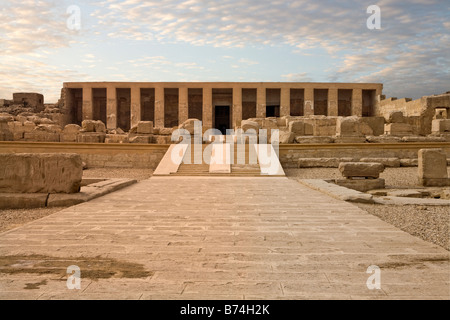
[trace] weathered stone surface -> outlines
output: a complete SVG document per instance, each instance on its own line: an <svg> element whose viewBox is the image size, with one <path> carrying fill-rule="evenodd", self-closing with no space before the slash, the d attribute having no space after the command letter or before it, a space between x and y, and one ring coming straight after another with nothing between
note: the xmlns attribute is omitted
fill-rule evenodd
<svg viewBox="0 0 450 320"><path fill-rule="evenodd" d="M33 193L29 194L9 193L0 193L0 210L7 209L23 209L42 208L46 207L46 202L48 197L48 193Z"/></svg>
<svg viewBox="0 0 450 320"><path fill-rule="evenodd" d="M364 136L358 137L345 137L339 136L334 139L334 143L339 143L344 144L346 143L351 144L360 143L364 143L366 142L366 138Z"/></svg>
<svg viewBox="0 0 450 320"><path fill-rule="evenodd" d="M446 142L446 139L442 137L432 136L422 137L424 136L409 136L401 138L401 142L419 142L423 143L430 142Z"/></svg>
<svg viewBox="0 0 450 320"><path fill-rule="evenodd" d="M159 135L172 135L172 134L174 130L173 128L159 128Z"/></svg>
<svg viewBox="0 0 450 320"><path fill-rule="evenodd" d="M137 126L137 133L140 134L153 134L153 122L151 121L140 121Z"/></svg>
<svg viewBox="0 0 450 320"><path fill-rule="evenodd" d="M172 143L171 138L171 136L163 135L157 135L159 136L154 136L154 140L156 144L170 144Z"/></svg>
<svg viewBox="0 0 450 320"><path fill-rule="evenodd" d="M313 168L317 167L328 168L335 168L339 167L340 159L336 158L300 158L298 161L298 168Z"/></svg>
<svg viewBox="0 0 450 320"><path fill-rule="evenodd" d="M297 136L301 136L305 135L305 123L302 121L292 121L290 122L289 123L289 131L294 133Z"/></svg>
<svg viewBox="0 0 450 320"><path fill-rule="evenodd" d="M393 111L389 113L387 120L388 123L405 123L405 119L403 113L404 112L398 111Z"/></svg>
<svg viewBox="0 0 450 320"><path fill-rule="evenodd" d="M354 116L351 117L337 118L336 135L338 137L360 137L370 135L374 135L372 128L366 123L361 120L361 118Z"/></svg>
<svg viewBox="0 0 450 320"><path fill-rule="evenodd" d="M77 137L77 142L80 143L103 143L105 142L106 134L104 133L99 133L88 132L84 133L80 133Z"/></svg>
<svg viewBox="0 0 450 320"><path fill-rule="evenodd" d="M25 141L46 142L59 142L60 140L60 134L58 133L54 133L43 131L35 131L28 133L24 133L24 139Z"/></svg>
<svg viewBox="0 0 450 320"><path fill-rule="evenodd" d="M189 119L184 122L184 123L179 126L179 129L184 129L188 131L191 135L194 135L194 132L195 122L200 122L200 120L196 119Z"/></svg>
<svg viewBox="0 0 450 320"><path fill-rule="evenodd" d="M36 125L35 126L34 122L29 121L26 121L23 123L23 127L24 133L28 133L32 132L35 129Z"/></svg>
<svg viewBox="0 0 450 320"><path fill-rule="evenodd" d="M129 143L129 139L128 135L124 134L107 134L105 139L105 143Z"/></svg>
<svg viewBox="0 0 450 320"><path fill-rule="evenodd" d="M60 142L66 142L68 143L73 142L77 142L77 138L78 134L66 133L64 133L64 132L60 134Z"/></svg>
<svg viewBox="0 0 450 320"><path fill-rule="evenodd" d="M404 136L411 135L413 134L413 130L411 125L410 124L402 123L392 123L390 124L386 124L385 127L385 134L389 135L400 136Z"/></svg>
<svg viewBox="0 0 450 320"><path fill-rule="evenodd" d="M366 137L366 140L370 143L397 143L402 142L402 138L400 137L390 136L383 135L379 136L370 136Z"/></svg>
<svg viewBox="0 0 450 320"><path fill-rule="evenodd" d="M380 163L382 164L386 167L392 167L390 168L400 167L400 159L398 158L361 158L360 161L361 162L376 163Z"/></svg>
<svg viewBox="0 0 450 320"><path fill-rule="evenodd" d="M140 144L148 144L152 143L153 135L135 135L137 136L130 137L129 141L131 142L129 143Z"/></svg>
<svg viewBox="0 0 450 320"><path fill-rule="evenodd" d="M0 154L0 162L2 165L0 168L0 192L15 193L74 193L79 191L82 177L82 164L81 157L76 154Z"/></svg>
<svg viewBox="0 0 450 320"><path fill-rule="evenodd" d="M333 143L334 141L334 139L330 137L326 137L308 136L297 136L295 139L296 142L302 144L324 144Z"/></svg>
<svg viewBox="0 0 450 320"><path fill-rule="evenodd" d="M418 159L400 159L400 163L401 167L417 167L418 165Z"/></svg>
<svg viewBox="0 0 450 320"><path fill-rule="evenodd" d="M385 117L364 117L362 118L360 118L362 122L366 123L372 130L374 136L380 136L384 134Z"/></svg>
<svg viewBox="0 0 450 320"><path fill-rule="evenodd" d="M337 179L335 182L337 185L358 191L362 192L366 192L370 190L380 189L384 189L385 187L385 180L383 179Z"/></svg>
<svg viewBox="0 0 450 320"><path fill-rule="evenodd" d="M57 133L61 133L62 130L60 126L52 124L39 124L41 125L37 125L34 129L33 132L40 132Z"/></svg>
<svg viewBox="0 0 450 320"><path fill-rule="evenodd" d="M73 124L69 124L65 126L63 130L63 133L68 134L78 134L81 130L82 129L79 125Z"/></svg>
<svg viewBox="0 0 450 320"><path fill-rule="evenodd" d="M339 170L345 178L350 178L361 177L370 178L374 178L378 179L380 174L384 171L384 165L380 163L372 163L352 162L343 163L339 164Z"/></svg>
<svg viewBox="0 0 450 320"><path fill-rule="evenodd" d="M257 134L261 128L261 127L257 122L249 120L243 120L241 123L241 127L244 132L246 132L249 130L255 130Z"/></svg>
<svg viewBox="0 0 450 320"><path fill-rule="evenodd" d="M280 131L279 134L279 143L282 144L291 144L294 142L295 134L291 132Z"/></svg>
<svg viewBox="0 0 450 320"><path fill-rule="evenodd" d="M0 118L0 123L6 123L14 121L14 117L10 115L1 115Z"/></svg>
<svg viewBox="0 0 450 320"><path fill-rule="evenodd" d="M432 121L432 132L433 134L446 133L450 132L450 119L437 119Z"/></svg>
<svg viewBox="0 0 450 320"><path fill-rule="evenodd" d="M100 133L106 133L106 128L105 124L101 121L97 120L84 120L82 123L82 127L81 131L83 132L90 133L95 133L93 132Z"/></svg>
<svg viewBox="0 0 450 320"><path fill-rule="evenodd" d="M420 149L418 155L418 161L419 179L448 179L447 162L446 155L443 149Z"/></svg>

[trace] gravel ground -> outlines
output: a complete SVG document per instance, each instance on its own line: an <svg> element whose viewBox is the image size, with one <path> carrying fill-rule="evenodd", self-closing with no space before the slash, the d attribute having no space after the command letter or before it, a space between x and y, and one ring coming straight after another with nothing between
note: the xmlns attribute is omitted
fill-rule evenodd
<svg viewBox="0 0 450 320"><path fill-rule="evenodd" d="M383 205L357 204L357 206L371 214L376 216L400 229L424 240L438 245L450 251L449 235L450 215L450 211L448 206L415 206L411 205L405 206L391 206Z"/></svg>
<svg viewBox="0 0 450 320"><path fill-rule="evenodd" d="M63 209L64 208L39 208L35 209L4 210L0 210L0 233L17 227L24 224L41 218L50 215ZM83 171L83 178L126 178L138 180L142 180L150 178L152 175L153 171L149 169L118 169L112 168L110 169L101 168L97 169L90 169Z"/></svg>
<svg viewBox="0 0 450 320"><path fill-rule="evenodd" d="M364 204L357 204L360 208L390 224L400 229L424 240L438 245L450 251L449 235L450 215L450 211L448 206L415 206L411 205L403 206L374 205ZM418 178L417 173L417 168L413 167L411 168L388 168L382 173L380 177L386 179L386 187L399 188L403 188L420 187L417 183ZM330 168L308 168L306 169L286 169L285 172L288 177L292 179L343 179L338 169ZM450 166L448 169L450 177Z"/></svg>
<svg viewBox="0 0 450 320"><path fill-rule="evenodd" d="M13 229L31 221L39 219L57 212L64 208L39 208L37 209L30 209L8 210L0 210L0 232L2 232Z"/></svg>

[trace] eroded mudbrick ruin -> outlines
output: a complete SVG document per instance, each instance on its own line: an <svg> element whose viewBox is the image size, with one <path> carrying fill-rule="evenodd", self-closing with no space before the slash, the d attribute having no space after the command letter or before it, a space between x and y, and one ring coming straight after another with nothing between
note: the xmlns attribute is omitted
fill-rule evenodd
<svg viewBox="0 0 450 320"><path fill-rule="evenodd" d="M34 93L15 93L12 100L0 100L0 141L37 141L54 142L170 144L172 131L193 119L201 120L204 129L215 128L224 133L229 129L247 128L262 129L280 129L280 144L301 143L354 143L437 142L450 141L450 93L424 97L417 100L389 98L385 100L382 84L336 83L313 83L185 82L168 83L156 82L131 83L127 82L64 82L60 101L56 104L44 105L44 96Z"/></svg>

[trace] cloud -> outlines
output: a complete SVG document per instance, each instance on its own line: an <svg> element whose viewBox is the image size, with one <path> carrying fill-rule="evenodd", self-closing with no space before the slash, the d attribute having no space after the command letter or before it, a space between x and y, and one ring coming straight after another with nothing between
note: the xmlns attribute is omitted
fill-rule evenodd
<svg viewBox="0 0 450 320"><path fill-rule="evenodd" d="M282 75L281 77L285 79L285 81L292 82L312 82L314 81L313 78L308 75L309 74L305 72L303 73L293 73Z"/></svg>

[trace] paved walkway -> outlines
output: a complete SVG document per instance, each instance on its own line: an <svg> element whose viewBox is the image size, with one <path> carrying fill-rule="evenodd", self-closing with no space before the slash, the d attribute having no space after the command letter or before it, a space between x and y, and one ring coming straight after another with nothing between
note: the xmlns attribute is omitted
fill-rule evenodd
<svg viewBox="0 0 450 320"><path fill-rule="evenodd" d="M396 299L417 298L450 299L450 275L449 252L403 232L352 205L329 197L285 178L249 178L155 177L112 194L65 210L0 235L0 299L109 299L329 299ZM67 290L64 272L71 263L81 267L81 290ZM381 267L381 290L368 290L366 283L369 275L365 272L371 264Z"/></svg>

